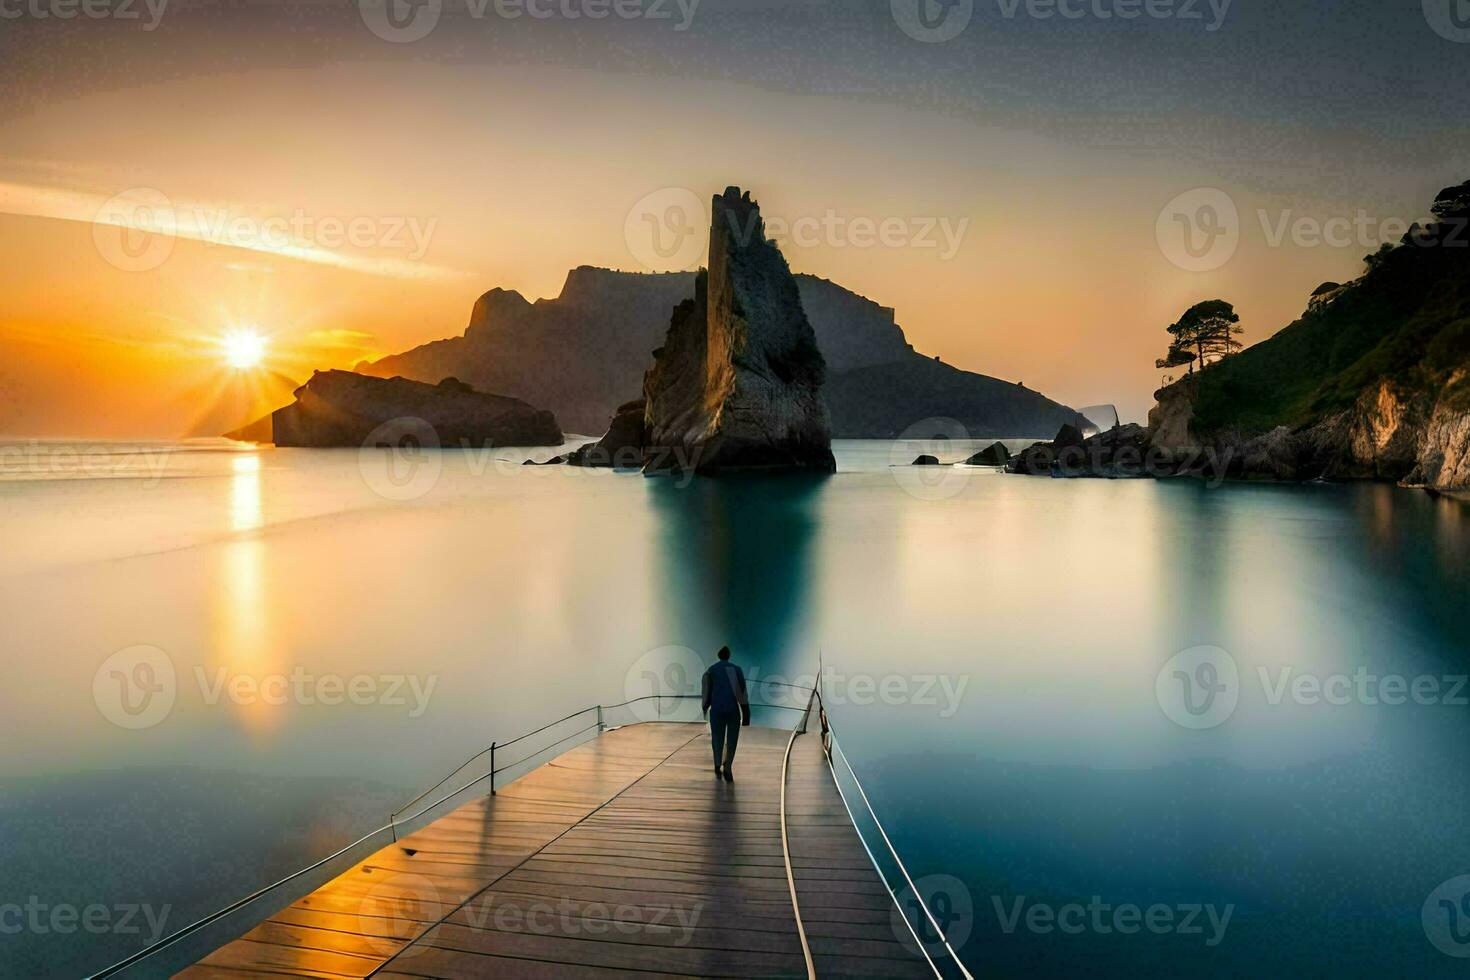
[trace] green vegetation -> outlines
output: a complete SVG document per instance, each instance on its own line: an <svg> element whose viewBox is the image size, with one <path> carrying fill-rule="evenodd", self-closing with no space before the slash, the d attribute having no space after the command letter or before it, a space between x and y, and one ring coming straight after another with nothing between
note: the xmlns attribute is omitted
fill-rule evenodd
<svg viewBox="0 0 1470 980"><path fill-rule="evenodd" d="M1243 346L1234 338L1243 333L1239 317L1230 303L1217 299L1201 302L1189 308L1179 321L1166 328L1172 339L1166 357L1156 361L1156 368L1166 369L1188 364L1192 374L1196 365L1202 368L1213 358L1217 361L1239 352Z"/></svg>
<svg viewBox="0 0 1470 980"><path fill-rule="evenodd" d="M1470 407L1470 376L1450 381L1455 371L1470 368L1470 187L1469 183L1442 192L1433 209L1440 221L1411 230L1401 243L1368 256L1363 277L1338 291L1320 290L1308 312L1271 338L1232 357L1223 358L1196 373L1200 390L1193 425L1202 434L1231 428L1250 436L1281 425L1299 427L1349 407L1367 388L1389 378L1410 389L1435 392Z"/></svg>

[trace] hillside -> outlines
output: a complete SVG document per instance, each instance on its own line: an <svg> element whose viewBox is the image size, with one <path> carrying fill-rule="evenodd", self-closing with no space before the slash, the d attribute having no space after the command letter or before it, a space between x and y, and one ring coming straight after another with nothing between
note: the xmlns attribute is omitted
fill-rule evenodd
<svg viewBox="0 0 1470 980"><path fill-rule="evenodd" d="M1319 286L1303 316L1268 339L1160 391L1149 424L1165 445L1237 444L1244 455L1269 455L1268 468L1284 474L1294 468L1303 476L1367 476L1438 486L1458 486L1470 479L1466 442L1470 442L1470 212L1463 188L1450 188L1434 205L1440 221L1408 234L1401 243L1369 257L1366 274L1352 283ZM1270 435L1275 445L1268 454L1259 442Z"/></svg>

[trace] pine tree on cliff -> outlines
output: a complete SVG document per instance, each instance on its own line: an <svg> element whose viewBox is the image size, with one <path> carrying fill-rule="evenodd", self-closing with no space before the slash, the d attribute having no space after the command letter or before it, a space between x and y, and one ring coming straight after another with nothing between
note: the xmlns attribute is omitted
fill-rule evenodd
<svg viewBox="0 0 1470 980"><path fill-rule="evenodd" d="M1166 328L1172 339L1167 356L1156 361L1156 368L1167 369L1188 364L1192 374L1197 363L1202 369L1212 359L1216 361L1240 351L1243 345L1235 338L1243 333L1239 317L1230 303L1217 299L1199 303L1188 309L1178 321Z"/></svg>

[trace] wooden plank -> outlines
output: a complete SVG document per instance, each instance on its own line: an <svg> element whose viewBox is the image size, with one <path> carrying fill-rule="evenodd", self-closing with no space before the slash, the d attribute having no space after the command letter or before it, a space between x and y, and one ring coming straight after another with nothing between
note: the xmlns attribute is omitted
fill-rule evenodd
<svg viewBox="0 0 1470 980"><path fill-rule="evenodd" d="M205 978L254 974L347 977L484 977L573 978L705 976L805 976L781 842L782 761L790 733L751 727L742 732L733 783L714 777L706 726L672 723L628 726L583 743L489 795L470 801L378 852L209 955L182 975ZM786 789L793 872L815 961L822 975L928 976L928 967L893 935L890 896L870 863L836 793L815 735L798 738Z"/></svg>

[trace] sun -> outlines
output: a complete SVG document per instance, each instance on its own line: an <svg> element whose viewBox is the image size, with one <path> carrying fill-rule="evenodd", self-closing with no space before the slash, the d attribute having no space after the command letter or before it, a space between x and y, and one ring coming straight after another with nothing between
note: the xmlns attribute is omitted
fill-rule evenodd
<svg viewBox="0 0 1470 980"><path fill-rule="evenodd" d="M254 368L260 365L264 358L267 344L266 338L254 330L242 329L225 334L222 340L223 357L230 367L242 370Z"/></svg>

